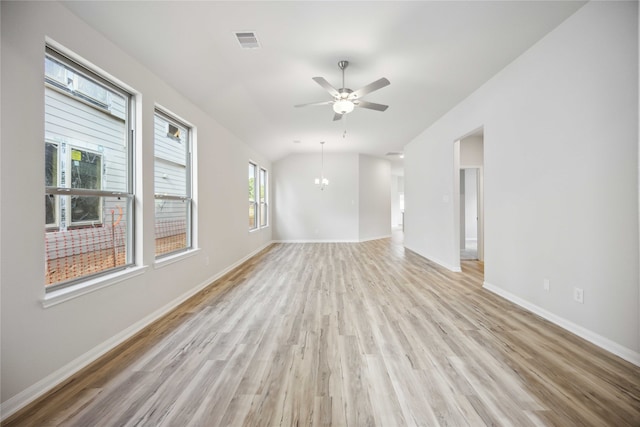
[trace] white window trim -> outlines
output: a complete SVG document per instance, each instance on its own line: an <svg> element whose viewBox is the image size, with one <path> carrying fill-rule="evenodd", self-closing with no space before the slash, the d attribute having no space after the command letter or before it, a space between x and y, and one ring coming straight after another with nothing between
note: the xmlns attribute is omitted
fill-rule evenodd
<svg viewBox="0 0 640 427"><path fill-rule="evenodd" d="M258 213L259 205L259 198L257 193L259 192L259 168L258 163L251 160L248 161L249 165L253 166L254 172L254 200L248 199L248 203L253 203L254 209L254 222L255 226L253 228L249 228L249 232L254 232L260 229L259 224L259 211ZM248 175L246 179L249 179Z"/></svg>
<svg viewBox="0 0 640 427"><path fill-rule="evenodd" d="M267 220L265 225L261 225L262 218L261 211L261 205L259 193L262 182L261 176L261 172L264 171L266 176L267 176L265 188L265 200L264 204L267 211L269 208L269 187L268 189L269 180L268 176L269 174L268 169L259 165L259 163L250 159L249 164L254 166L255 170L255 193L254 207L256 214L255 220L256 226L253 228L249 228L249 233L253 233L269 227L271 219L269 214L267 214Z"/></svg>
<svg viewBox="0 0 640 427"><path fill-rule="evenodd" d="M128 207L130 227L127 231L126 241L127 252L125 265L97 273L78 277L65 282L54 283L43 287L44 297L42 304L46 308L94 291L144 273L146 267L136 265L134 260L138 259L135 253L134 237L137 225L137 216L134 211L137 197L135 177L136 168L134 153L136 149L135 130L135 96L132 90L118 84L110 78L104 77L104 73L93 69L88 65L84 65L85 61L76 58L71 54L66 54L65 49L47 41L45 56L49 56L63 61L68 66L82 73L87 72L99 83L128 98L128 117L124 119L128 123L126 139L127 137L128 160L127 164L128 174L127 190L121 193L130 201ZM54 193L61 189L67 194L73 194L74 190L82 193L83 189L72 189L68 187L60 188L60 172L56 186L52 189ZM109 196L106 191L100 189L100 197ZM102 166L104 161L104 155L100 153ZM58 163L62 157L59 149L58 154ZM45 86L54 87L47 83L45 75ZM58 218L58 228L60 225L60 218ZM101 180L104 178L101 169ZM71 225L70 217L67 223ZM77 222L74 226L80 226Z"/></svg>
<svg viewBox="0 0 640 427"><path fill-rule="evenodd" d="M60 208L59 197L53 196L54 200L54 215L55 219L54 223L46 224L45 222L45 230L53 231L60 228ZM56 141L49 139L45 139L45 148L47 144L55 145L56 149L56 171L57 171L54 185L59 187L60 183L60 143ZM51 197L52 195L45 194L45 197Z"/></svg>
<svg viewBox="0 0 640 427"><path fill-rule="evenodd" d="M264 196L265 203L261 202L258 196L258 207L260 212L259 219L259 228L261 229L269 227L270 221L270 215L267 213L267 219L264 225L262 225L262 210L261 208L264 203L266 212L268 212L269 206L269 191L268 186L269 180L268 176L269 174L267 169L263 167L259 167L259 182L258 189L264 185L265 197ZM263 170L266 178L266 183L262 183L262 174Z"/></svg>
<svg viewBox="0 0 640 427"><path fill-rule="evenodd" d="M192 248L178 252L174 252L170 253L166 256L163 256L156 259L153 265L153 269L160 269L198 254L202 250L199 248Z"/></svg>
<svg viewBox="0 0 640 427"><path fill-rule="evenodd" d="M91 278L78 283L48 292L45 291L45 295L41 302L44 308L48 308L73 299L122 282L145 273L148 266L134 266L122 270L110 273L108 275Z"/></svg>

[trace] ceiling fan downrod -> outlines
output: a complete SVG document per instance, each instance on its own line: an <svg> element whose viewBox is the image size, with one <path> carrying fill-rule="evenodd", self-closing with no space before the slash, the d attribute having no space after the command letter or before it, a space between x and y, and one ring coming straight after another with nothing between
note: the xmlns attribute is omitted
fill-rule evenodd
<svg viewBox="0 0 640 427"><path fill-rule="evenodd" d="M339 69L340 68L342 71L342 92L344 92L345 88L345 76L344 78L345 73L345 69L348 67L349 63L349 62L345 60L342 60L338 62Z"/></svg>

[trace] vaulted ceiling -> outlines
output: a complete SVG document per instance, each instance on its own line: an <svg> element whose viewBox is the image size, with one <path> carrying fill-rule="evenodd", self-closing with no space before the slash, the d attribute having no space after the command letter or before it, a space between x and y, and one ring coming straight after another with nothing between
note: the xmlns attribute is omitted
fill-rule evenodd
<svg viewBox="0 0 640 427"><path fill-rule="evenodd" d="M585 3L574 1L354 1L216 2L212 1L124 2L65 2L66 7L146 66L253 148L274 161L293 152L319 151L319 141L326 141L325 151L358 152L382 157L388 152L397 151L559 24ZM341 86L341 73L336 62L344 59L351 62L346 74L346 86L354 90L382 77L388 78L392 84L366 96L365 100L390 105L386 112L358 109L335 123L330 105L294 108L298 104L331 99L330 95L311 78L320 75L336 87ZM236 31L254 31L260 41L260 49L242 49L235 36Z"/></svg>

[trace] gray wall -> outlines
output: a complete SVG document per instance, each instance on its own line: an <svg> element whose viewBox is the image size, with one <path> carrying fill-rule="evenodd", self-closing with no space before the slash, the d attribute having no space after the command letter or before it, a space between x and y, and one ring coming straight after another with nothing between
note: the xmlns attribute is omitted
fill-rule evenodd
<svg viewBox="0 0 640 427"><path fill-rule="evenodd" d="M638 213L638 7L636 2L590 2L545 37L405 147L406 205L405 244L409 248L448 267L456 267L453 202L454 141L484 126L485 286L590 340L640 365ZM584 288L584 304L573 301L574 287ZM550 279L550 293L543 290L543 279Z"/></svg>
<svg viewBox="0 0 640 427"><path fill-rule="evenodd" d="M324 154L324 176L331 182L322 192L314 182L315 178L320 177L321 155L317 154L293 154L275 162L273 167L272 182L274 208L278 212L274 225L274 239L284 241L359 241L389 236L391 227L390 182L390 166L388 161L358 154Z"/></svg>

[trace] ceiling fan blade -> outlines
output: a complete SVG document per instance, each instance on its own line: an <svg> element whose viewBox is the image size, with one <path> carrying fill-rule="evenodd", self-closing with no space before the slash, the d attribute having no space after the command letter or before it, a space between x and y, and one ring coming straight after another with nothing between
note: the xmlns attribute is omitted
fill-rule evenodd
<svg viewBox="0 0 640 427"><path fill-rule="evenodd" d="M385 111L388 107L388 105L386 105L359 100L354 103L355 106L379 111Z"/></svg>
<svg viewBox="0 0 640 427"><path fill-rule="evenodd" d="M335 113L334 116L333 121L336 121L341 120L343 115L338 113Z"/></svg>
<svg viewBox="0 0 640 427"><path fill-rule="evenodd" d="M349 95L349 99L353 99L360 98L366 94L382 88L388 86L390 83L388 79L384 78L380 78L380 79L373 82L353 92Z"/></svg>
<svg viewBox="0 0 640 427"><path fill-rule="evenodd" d="M328 91L331 95L335 97L339 97L341 95L340 94L327 80L322 77L313 77L312 79L317 82L317 83Z"/></svg>
<svg viewBox="0 0 640 427"><path fill-rule="evenodd" d="M332 104L336 101L331 100L333 101L323 101L310 103L302 104L295 105L294 107L316 106L323 105L327 105Z"/></svg>

